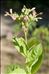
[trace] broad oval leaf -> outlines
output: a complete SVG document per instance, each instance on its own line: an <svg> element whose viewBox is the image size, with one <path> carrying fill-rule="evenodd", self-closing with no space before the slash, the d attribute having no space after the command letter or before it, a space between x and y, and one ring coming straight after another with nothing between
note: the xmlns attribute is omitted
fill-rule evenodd
<svg viewBox="0 0 49 74"><path fill-rule="evenodd" d="M33 62L37 60L42 53L42 47L41 43L38 44L33 46L28 50L26 62L28 62L32 61Z"/></svg>
<svg viewBox="0 0 49 74"><path fill-rule="evenodd" d="M39 39L38 41L34 36L34 38L30 38L28 41L27 46L28 44L28 48L30 48L34 45L36 45L40 43Z"/></svg>
<svg viewBox="0 0 49 74"><path fill-rule="evenodd" d="M31 70L31 74L35 74L39 69L40 68L42 63L43 55L41 55L38 59L38 61L33 65Z"/></svg>
<svg viewBox="0 0 49 74"><path fill-rule="evenodd" d="M28 55L27 55L27 59L26 60L27 60L26 63L30 70L31 71L31 74L33 74L37 72L41 64L41 61L42 61L42 55L43 53L42 53L42 46L41 43L38 40L35 39L33 40L32 38L31 41L29 41L28 45L29 45L29 50L28 53L27 53ZM34 41L32 42L32 41ZM34 40L35 40L35 41ZM37 41L37 42L36 42Z"/></svg>

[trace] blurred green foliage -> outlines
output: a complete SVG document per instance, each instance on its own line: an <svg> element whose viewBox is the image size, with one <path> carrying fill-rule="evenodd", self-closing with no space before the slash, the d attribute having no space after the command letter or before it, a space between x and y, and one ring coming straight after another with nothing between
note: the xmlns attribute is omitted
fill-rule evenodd
<svg viewBox="0 0 49 74"><path fill-rule="evenodd" d="M37 38L37 39L41 41L44 48L44 49L49 50L49 32L48 27L42 27L44 26L37 28L33 31L35 32L32 32L32 36Z"/></svg>

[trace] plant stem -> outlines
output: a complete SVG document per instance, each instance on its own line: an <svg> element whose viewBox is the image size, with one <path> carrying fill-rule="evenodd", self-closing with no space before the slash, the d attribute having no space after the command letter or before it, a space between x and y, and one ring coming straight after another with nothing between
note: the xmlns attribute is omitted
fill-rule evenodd
<svg viewBox="0 0 49 74"><path fill-rule="evenodd" d="M22 27L24 32L26 44L27 44L27 38L28 28L25 27L26 24L25 23L23 24L22 22Z"/></svg>
<svg viewBox="0 0 49 74"><path fill-rule="evenodd" d="M27 32L25 32L25 39L27 45Z"/></svg>

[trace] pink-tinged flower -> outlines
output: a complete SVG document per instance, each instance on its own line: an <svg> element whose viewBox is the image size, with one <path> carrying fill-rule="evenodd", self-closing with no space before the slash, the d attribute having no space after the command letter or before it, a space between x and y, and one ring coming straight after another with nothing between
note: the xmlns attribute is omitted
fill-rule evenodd
<svg viewBox="0 0 49 74"><path fill-rule="evenodd" d="M3 16L9 16L14 20L16 20L17 17L19 17L18 14L14 13L12 13L12 9L10 9L10 14L9 12L5 12L5 15Z"/></svg>
<svg viewBox="0 0 49 74"><path fill-rule="evenodd" d="M29 16L25 16L23 20L25 22L27 22L29 18L27 17Z"/></svg>

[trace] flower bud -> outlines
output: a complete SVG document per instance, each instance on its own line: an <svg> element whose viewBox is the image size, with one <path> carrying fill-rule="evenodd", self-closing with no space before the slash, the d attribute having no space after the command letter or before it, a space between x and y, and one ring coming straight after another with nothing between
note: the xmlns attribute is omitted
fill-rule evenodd
<svg viewBox="0 0 49 74"><path fill-rule="evenodd" d="M27 22L29 18L27 17L29 16L25 16L23 20L25 22Z"/></svg>

